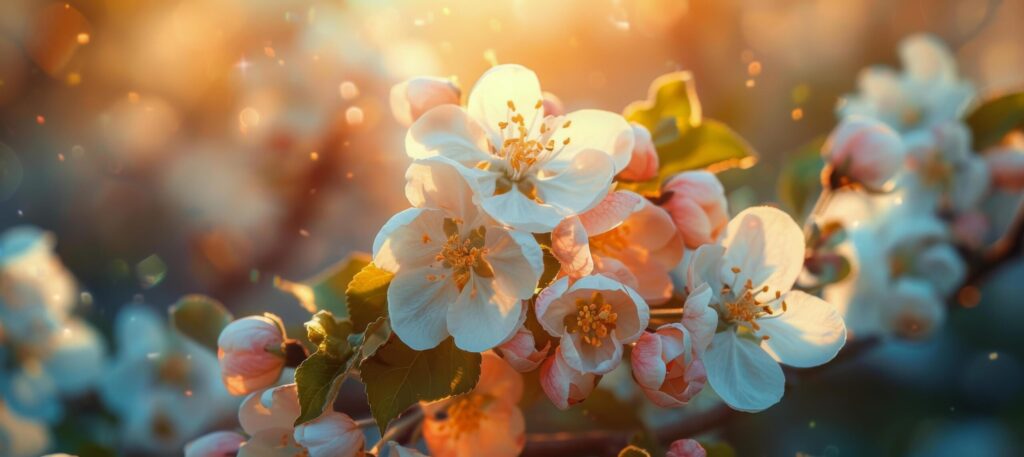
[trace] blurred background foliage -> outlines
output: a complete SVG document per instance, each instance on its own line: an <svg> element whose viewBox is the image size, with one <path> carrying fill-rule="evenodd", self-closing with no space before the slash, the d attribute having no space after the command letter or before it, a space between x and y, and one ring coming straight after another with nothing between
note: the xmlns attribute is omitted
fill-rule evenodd
<svg viewBox="0 0 1024 457"><path fill-rule="evenodd" d="M617 111L646 96L649 83L659 75L676 70L692 71L705 117L720 120L744 137L761 156L755 167L721 173L734 213L751 204L776 201L777 180L786 158L834 127L837 100L854 89L859 70L873 64L897 65L896 46L901 38L920 31L935 34L954 49L963 74L986 96L1024 87L1024 0L831 1L827 0L517 0L513 1L113 0L78 1L6 0L0 3L0 226L32 224L57 234L57 252L91 298L78 305L77 312L110 336L115 313L127 303L141 303L162 313L186 293L205 293L223 302L237 317L270 309L295 326L305 317L294 296L274 287L274 277L304 280L356 250L367 251L377 230L389 216L407 205L400 190L408 159L403 152L404 131L387 112L390 86L412 75L452 76L466 89L493 63L521 63L538 72L544 86L571 109L585 106ZM1023 264L1018 262L1002 270L985 288L978 306L953 312L945 330L927 342L889 344L854 362L840 364L790 390L781 404L761 414L739 416L712 438L727 443L737 455L1008 455L1024 453L1024 333L1020 332ZM599 413L608 404L595 401L573 415L550 417L544 408L529 411L529 428L615 426L616 415ZM655 422L676 413L627 405L618 405ZM81 427L66 423L57 433L63 443L84 439ZM992 215L1009 219L1008 213L995 206Z"/></svg>

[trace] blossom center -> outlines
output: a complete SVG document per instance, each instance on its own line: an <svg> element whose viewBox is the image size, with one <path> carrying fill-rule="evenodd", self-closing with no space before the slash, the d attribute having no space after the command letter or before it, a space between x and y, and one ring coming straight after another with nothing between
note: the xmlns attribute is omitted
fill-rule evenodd
<svg viewBox="0 0 1024 457"><path fill-rule="evenodd" d="M460 236L457 222L451 219L444 220L446 238L439 253L435 256L435 260L452 271L452 277L459 289L461 291L469 281L473 273L483 277L493 277L493 271L485 258L489 251L485 246L486 227L480 226L473 230L465 237Z"/></svg>
<svg viewBox="0 0 1024 457"><path fill-rule="evenodd" d="M595 347L601 347L603 339L607 337L611 331L616 328L617 318L617 313L613 312L611 304L605 302L603 295L599 292L594 292L589 300L581 298L576 300L577 313L573 315L567 315L564 322L569 333L579 333L584 342Z"/></svg>
<svg viewBox="0 0 1024 457"><path fill-rule="evenodd" d="M481 422L486 417L484 409L495 399L491 396L486 394L472 392L455 398L446 409L447 421L442 425L445 429L450 430L451 434L455 438L464 433L471 433L478 430Z"/></svg>
<svg viewBox="0 0 1024 457"><path fill-rule="evenodd" d="M518 111L513 101L507 101L508 111L505 121L498 122L498 128L502 138L501 145L491 145L492 154L507 164L507 177L510 183L518 182L536 166L542 165L556 156L571 142L569 136L558 142L551 136L560 128L570 128L571 120L558 125L561 119L543 115L543 100L538 100L534 107L536 112L530 125L526 125L524 115ZM498 193L510 190L512 185L499 186ZM534 133L534 126L540 120L539 133ZM519 188L528 196L530 189Z"/></svg>
<svg viewBox="0 0 1024 457"><path fill-rule="evenodd" d="M731 269L735 276L733 284L723 284L721 291L722 298L732 297L724 300L722 312L727 321L745 326L754 331L760 331L758 320L777 316L787 310L787 303L781 299L781 290L771 293L767 285L757 288L753 286L752 280L748 278L739 289L735 287L735 283L739 281L741 270L738 266ZM780 309L773 308L777 302ZM768 335L763 335L762 339L768 339Z"/></svg>

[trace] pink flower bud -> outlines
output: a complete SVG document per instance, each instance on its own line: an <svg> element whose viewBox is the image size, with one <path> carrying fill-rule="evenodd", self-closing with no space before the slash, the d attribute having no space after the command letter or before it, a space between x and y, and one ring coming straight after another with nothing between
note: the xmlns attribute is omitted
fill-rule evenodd
<svg viewBox="0 0 1024 457"><path fill-rule="evenodd" d="M644 393L654 404L663 407L678 407L683 406L698 393L702 390L706 382L706 372L702 361L698 358L690 334L683 325L674 323L661 326L655 333L646 332L636 343L633 349L631 359L633 376Z"/></svg>
<svg viewBox="0 0 1024 457"><path fill-rule="evenodd" d="M729 220L724 188L714 174L706 171L686 171L671 178L663 185L662 194L672 193L662 207L668 211L681 235L687 248L694 249L701 245L713 242Z"/></svg>
<svg viewBox="0 0 1024 457"><path fill-rule="evenodd" d="M548 357L541 366L540 383L543 390L548 397L557 408L564 410L586 399L596 386L597 382L597 376L591 373L585 373L572 369L564 359L561 353L561 348L557 348L553 356Z"/></svg>
<svg viewBox="0 0 1024 457"><path fill-rule="evenodd" d="M273 385L280 376L285 364L285 359L281 350L284 338L282 330L278 323L266 316L250 316L233 322L223 329L218 339L218 357L221 367L222 379L229 393L233 395L243 395Z"/></svg>
<svg viewBox="0 0 1024 457"><path fill-rule="evenodd" d="M446 104L459 105L461 97L461 89L449 79L433 77L417 77L402 82L392 87L390 95L390 101L392 112L397 121L404 126L408 127L426 112L435 107Z"/></svg>
<svg viewBox="0 0 1024 457"><path fill-rule="evenodd" d="M510 339L498 346L498 351L504 360L517 371L522 372L528 372L534 370L543 362L549 351L550 347L550 342L546 343L543 349L539 350L536 349L534 336L532 332L524 327L520 327L519 329Z"/></svg>
<svg viewBox="0 0 1024 457"><path fill-rule="evenodd" d="M295 427L294 436L295 442L307 449L309 457L357 457L363 455L364 441L364 436L358 425L348 415L334 411L330 411L318 418Z"/></svg>
<svg viewBox="0 0 1024 457"><path fill-rule="evenodd" d="M634 134L634 148L632 152L631 158L626 168L619 173L618 178L627 181L644 181L652 179L658 175L659 165L659 158L650 133L646 128L633 122L632 127Z"/></svg>
<svg viewBox="0 0 1024 457"><path fill-rule="evenodd" d="M1013 192L1024 189L1024 150L1018 149L1003 149L989 152L984 157L988 163L992 178L993 184L1000 189Z"/></svg>
<svg viewBox="0 0 1024 457"><path fill-rule="evenodd" d="M843 120L829 137L822 149L822 155L830 166L832 175L828 178L831 185L837 187L850 183L857 183L873 190L881 189L902 168L906 154L905 147L898 133L883 123L868 118L852 116Z"/></svg>
<svg viewBox="0 0 1024 457"><path fill-rule="evenodd" d="M247 439L242 435L236 432L224 431L209 433L190 442L185 446L185 457L232 457L237 454L240 446Z"/></svg>
<svg viewBox="0 0 1024 457"><path fill-rule="evenodd" d="M544 113L547 116L560 116L566 113L563 103L557 96L552 93L546 91L542 93Z"/></svg>
<svg viewBox="0 0 1024 457"><path fill-rule="evenodd" d="M681 439L672 443L666 453L666 457L706 457L706 451L700 444L698 441L691 439Z"/></svg>

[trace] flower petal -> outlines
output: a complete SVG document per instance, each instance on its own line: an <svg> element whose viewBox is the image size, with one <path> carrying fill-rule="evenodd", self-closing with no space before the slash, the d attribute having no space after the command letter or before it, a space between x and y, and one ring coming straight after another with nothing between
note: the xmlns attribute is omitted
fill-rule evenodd
<svg viewBox="0 0 1024 457"><path fill-rule="evenodd" d="M735 332L727 331L716 334L711 345L705 353L704 360L708 381L718 395L732 408L740 411L751 412L761 411L777 403L783 395L785 379L780 366L752 340L739 337Z"/></svg>
<svg viewBox="0 0 1024 457"><path fill-rule="evenodd" d="M552 356L547 359L541 366L540 383L543 390L554 405L559 409L564 410L584 400L595 388L597 381L597 376L593 374L580 372L571 368L566 362L559 347Z"/></svg>
<svg viewBox="0 0 1024 457"><path fill-rule="evenodd" d="M789 215L782 211L771 207L753 207L743 211L730 221L722 235L721 244L726 247L726 251L720 274L724 277L732 277L730 269L740 267L740 285L746 277L752 281L755 289L767 284L773 294L775 290L784 293L790 290L803 268L805 249L804 235L800 228Z"/></svg>
<svg viewBox="0 0 1024 457"><path fill-rule="evenodd" d="M530 234L514 231L510 231L497 227L491 227L485 234L485 247L489 250L486 258L495 274L495 287L498 292L522 299L528 299L533 295L544 269L542 252L540 246Z"/></svg>
<svg viewBox="0 0 1024 457"><path fill-rule="evenodd" d="M460 107L455 105L442 105L428 111L412 124L407 133L405 141L406 152L409 157L416 159L438 156L443 156L469 166L475 166L477 162L490 160L487 134L484 129Z"/></svg>
<svg viewBox="0 0 1024 457"><path fill-rule="evenodd" d="M695 350L698 355L702 354L711 343L717 327L718 319L718 314L709 306L712 294L710 287L707 283L702 283L688 295L683 309L682 324L691 334Z"/></svg>
<svg viewBox="0 0 1024 457"><path fill-rule="evenodd" d="M469 222L476 219L478 211L474 198L475 193L492 194L494 180L489 178L488 173L478 169L465 167L445 157L433 157L416 161L409 166L406 173L407 182L405 190L408 201L415 207L440 209L452 218Z"/></svg>
<svg viewBox="0 0 1024 457"><path fill-rule="evenodd" d="M633 129L625 119L619 114L601 110L587 109L570 113L565 118L567 122L571 122L570 128L558 129L558 133L570 138L570 142L555 160L566 161L572 160L578 153L587 150L594 150L602 152L611 157L614 163L614 173L616 174L627 167L631 159L634 145L634 138Z"/></svg>
<svg viewBox="0 0 1024 457"><path fill-rule="evenodd" d="M565 328L564 323L564 318L570 314L576 313L576 309L574 305L564 300L559 300L569 287L569 277L562 277L552 283L540 292L535 303L537 317L539 322L548 333L553 336L561 336L564 332Z"/></svg>
<svg viewBox="0 0 1024 457"><path fill-rule="evenodd" d="M608 194L597 206L579 215L579 219L589 236L595 236L606 232L620 225L632 214L641 208L644 200L642 196L630 191L617 191Z"/></svg>
<svg viewBox="0 0 1024 457"><path fill-rule="evenodd" d="M559 169L555 174L547 174L547 169L543 170L534 181L539 198L546 203L562 209L565 215L579 214L596 206L607 194L614 172L614 164L608 155L594 150L585 150L577 154L566 167Z"/></svg>
<svg viewBox="0 0 1024 457"><path fill-rule="evenodd" d="M440 252L440 243L446 239L443 230L443 215L441 211L410 208L398 213L391 217L376 235L373 245L373 261L376 266L395 273L402 267L408 268L424 266L432 262L437 253Z"/></svg>
<svg viewBox="0 0 1024 457"><path fill-rule="evenodd" d="M469 352L482 352L495 347L505 340L514 330L521 315L522 299L495 290L495 278L483 278L474 273L457 298L447 309L447 330L454 337L456 346Z"/></svg>
<svg viewBox="0 0 1024 457"><path fill-rule="evenodd" d="M578 217L570 217L559 223L551 233L551 252L561 265L561 271L571 277L576 278L592 274L594 267L594 260L591 255L587 231Z"/></svg>
<svg viewBox="0 0 1024 457"><path fill-rule="evenodd" d="M662 339L656 334L649 332L646 332L638 339L632 350L630 359L633 376L637 383L642 387L649 389L659 389L664 381L667 369L665 362L662 358Z"/></svg>
<svg viewBox="0 0 1024 457"><path fill-rule="evenodd" d="M568 213L563 209L547 204L542 204L528 198L520 191L514 189L508 192L482 198L481 205L490 216L499 221L518 230L536 233L550 232Z"/></svg>
<svg viewBox="0 0 1024 457"><path fill-rule="evenodd" d="M812 367L826 363L834 357L846 342L846 328L842 318L835 306L817 297L801 291L791 291L781 297L787 303L787 310L777 317L757 320L761 327L761 333L770 337L761 343L762 348L777 361L796 367Z"/></svg>
<svg viewBox="0 0 1024 457"><path fill-rule="evenodd" d="M416 350L425 350L435 347L449 335L448 326L446 322L449 305L455 304L460 292L449 276L441 277L451 272L446 269L425 266L400 271L396 274L388 288L387 294L388 310L393 330L405 344Z"/></svg>
<svg viewBox="0 0 1024 457"><path fill-rule="evenodd" d="M725 252L725 248L716 244L706 244L699 247L694 253L687 269L687 278L686 282L687 286L691 291L703 283L714 284L718 284L722 282L720 278L720 267L722 263ZM711 289L713 294L715 289Z"/></svg>
<svg viewBox="0 0 1024 457"><path fill-rule="evenodd" d="M471 91L467 103L468 113L481 124L490 133L493 144L500 144L499 122L508 122L511 115L510 104L514 106L516 112L522 115L524 125L528 127L540 124L533 119L538 115L543 116L541 109L536 108L538 101L542 103L543 97L538 78L534 72L521 65L507 64L493 67L480 77Z"/></svg>

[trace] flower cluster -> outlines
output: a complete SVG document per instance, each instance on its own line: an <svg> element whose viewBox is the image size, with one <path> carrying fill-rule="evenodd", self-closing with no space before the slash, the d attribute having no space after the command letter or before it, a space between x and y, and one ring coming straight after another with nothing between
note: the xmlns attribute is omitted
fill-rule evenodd
<svg viewBox="0 0 1024 457"><path fill-rule="evenodd" d="M822 176L826 203L815 216L817 225L842 227L829 249L849 259L849 276L824 288L824 297L839 306L852 330L860 335L880 334L914 338L925 337L945 320L946 302L964 281L968 270L960 253L976 251L988 243L989 219L981 210L981 202L995 190L1012 191L1021 189L1018 182L1024 150L1012 143L981 144L966 123L967 109L978 104L972 85L958 77L954 56L941 42L930 36L920 35L907 38L899 49L904 71L873 67L860 74L860 93L847 97L837 109L842 120L822 150L828 164ZM818 260L832 255L827 252L818 252Z"/></svg>
<svg viewBox="0 0 1024 457"><path fill-rule="evenodd" d="M104 374L106 350L100 334L84 320L71 314L80 297L75 280L54 253L55 239L52 234L30 226L19 226L7 230L0 237L0 366L0 443L0 451L6 455L39 455L50 446L49 426L58 423L66 413L63 402L67 398L80 396L99 382Z"/></svg>

